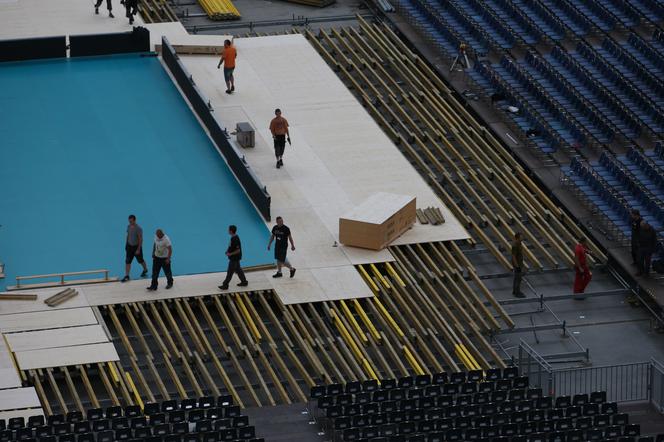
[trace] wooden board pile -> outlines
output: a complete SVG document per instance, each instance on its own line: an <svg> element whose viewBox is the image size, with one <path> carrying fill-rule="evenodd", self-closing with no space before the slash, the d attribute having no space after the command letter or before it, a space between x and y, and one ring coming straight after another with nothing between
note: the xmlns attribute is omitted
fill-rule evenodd
<svg viewBox="0 0 664 442"><path fill-rule="evenodd" d="M424 209L417 209L416 214L418 221L422 224L428 224L437 225L445 223L445 220L440 209L436 207L428 207Z"/></svg>
<svg viewBox="0 0 664 442"><path fill-rule="evenodd" d="M78 293L75 289L69 288L59 292L52 296L44 300L44 303L50 307L54 307L59 305L72 298L78 295Z"/></svg>
<svg viewBox="0 0 664 442"><path fill-rule="evenodd" d="M230 0L197 0L210 19L215 20L236 20L242 18L238 10Z"/></svg>
<svg viewBox="0 0 664 442"><path fill-rule="evenodd" d="M336 2L336 0L285 0L292 3L294 3L301 4L311 6L319 7L323 7L328 6Z"/></svg>
<svg viewBox="0 0 664 442"><path fill-rule="evenodd" d="M177 16L167 1L168 0L139 0L139 11L145 23L150 23L173 22L178 21Z"/></svg>

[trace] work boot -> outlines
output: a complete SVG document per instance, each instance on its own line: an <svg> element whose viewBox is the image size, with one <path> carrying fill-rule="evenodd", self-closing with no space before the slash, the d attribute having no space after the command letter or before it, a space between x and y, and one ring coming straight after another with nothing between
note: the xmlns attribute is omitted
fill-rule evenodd
<svg viewBox="0 0 664 442"><path fill-rule="evenodd" d="M293 278L295 274L296 270L297 269L293 268L291 269L290 270L290 278Z"/></svg>
<svg viewBox="0 0 664 442"><path fill-rule="evenodd" d="M99 13L99 8L97 7L95 7L95 14L98 15Z"/></svg>
<svg viewBox="0 0 664 442"><path fill-rule="evenodd" d="M277 272L271 277L276 278L280 278L284 275L280 272Z"/></svg>
<svg viewBox="0 0 664 442"><path fill-rule="evenodd" d="M228 290L228 288L229 288L227 284L223 284L217 287L220 289L223 290Z"/></svg>
<svg viewBox="0 0 664 442"><path fill-rule="evenodd" d="M123 278L122 278L121 282L124 282L122 283L129 281L130 279L131 278L127 275Z"/></svg>
<svg viewBox="0 0 664 442"><path fill-rule="evenodd" d="M239 283L236 285L240 287L244 287L248 286L248 281L244 281Z"/></svg>
<svg viewBox="0 0 664 442"><path fill-rule="evenodd" d="M142 278L146 277L148 273L148 271L147 270L143 270L143 271L140 276Z"/></svg>
<svg viewBox="0 0 664 442"><path fill-rule="evenodd" d="M111 11L109 11L109 18L115 18Z"/></svg>

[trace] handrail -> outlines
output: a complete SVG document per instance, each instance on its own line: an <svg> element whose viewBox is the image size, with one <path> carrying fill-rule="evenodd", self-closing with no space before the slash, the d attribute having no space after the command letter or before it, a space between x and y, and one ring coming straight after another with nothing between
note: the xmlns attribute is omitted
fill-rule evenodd
<svg viewBox="0 0 664 442"><path fill-rule="evenodd" d="M94 270L71 272L64 272L58 273L23 276L16 276L16 286L10 288L13 289L19 289L26 284L21 285L21 282L27 280L51 278L60 278L60 282L48 284L46 285L66 285L65 277L85 275L102 273L104 278L96 278L94 282L103 282L112 281L109 277L109 269L97 269L99 270ZM68 283L76 283L79 282L75 280ZM36 284L27 284L28 286L32 286ZM84 282L90 282L89 280Z"/></svg>

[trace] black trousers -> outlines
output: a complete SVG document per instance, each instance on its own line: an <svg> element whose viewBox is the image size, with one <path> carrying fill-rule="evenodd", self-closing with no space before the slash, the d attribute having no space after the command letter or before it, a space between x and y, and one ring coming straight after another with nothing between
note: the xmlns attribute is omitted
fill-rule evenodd
<svg viewBox="0 0 664 442"><path fill-rule="evenodd" d="M275 155L277 159L281 158L283 155L285 150L286 136L287 135L276 135L274 139L274 145Z"/></svg>
<svg viewBox="0 0 664 442"><path fill-rule="evenodd" d="M522 292L521 291L522 270L519 268L515 268L514 270L513 289L513 295L517 295Z"/></svg>
<svg viewBox="0 0 664 442"><path fill-rule="evenodd" d="M648 275L650 271L652 256L653 252L649 250L639 250L638 254L637 265L638 271L643 274Z"/></svg>
<svg viewBox="0 0 664 442"><path fill-rule="evenodd" d="M111 11L112 9L112 0L106 0L107 7L108 11ZM103 1L104 0L97 0L96 5L95 3L95 8L99 8L101 5Z"/></svg>
<svg viewBox="0 0 664 442"><path fill-rule="evenodd" d="M634 237L634 235L632 235L631 244L631 255L634 263L638 263L638 259L639 255L638 250L638 238Z"/></svg>
<svg viewBox="0 0 664 442"><path fill-rule="evenodd" d="M162 268L166 277L168 285L173 284L173 279L170 262L166 263L166 258L153 257L152 276L151 288L158 288L158 278Z"/></svg>
<svg viewBox="0 0 664 442"><path fill-rule="evenodd" d="M247 282L239 260L229 260L226 277L222 285L227 285L236 272L239 278L242 283Z"/></svg>
<svg viewBox="0 0 664 442"><path fill-rule="evenodd" d="M126 16L128 18L133 21L133 16L137 14L138 10L138 4L137 0L125 0Z"/></svg>

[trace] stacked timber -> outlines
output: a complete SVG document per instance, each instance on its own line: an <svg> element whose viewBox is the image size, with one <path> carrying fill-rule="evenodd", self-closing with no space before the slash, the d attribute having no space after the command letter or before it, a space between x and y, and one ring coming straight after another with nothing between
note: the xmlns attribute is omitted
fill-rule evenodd
<svg viewBox="0 0 664 442"><path fill-rule="evenodd" d="M150 23L173 22L178 21L177 17L167 0L139 0L139 11L145 23Z"/></svg>
<svg viewBox="0 0 664 442"><path fill-rule="evenodd" d="M286 1L299 4L318 7L323 7L328 6L334 3L335 3L336 0L286 0Z"/></svg>
<svg viewBox="0 0 664 442"><path fill-rule="evenodd" d="M215 20L236 20L242 18L238 10L230 0L197 0L210 19Z"/></svg>
<svg viewBox="0 0 664 442"><path fill-rule="evenodd" d="M428 224L437 225L445 223L445 220L440 208L434 207L428 207L424 209L417 209L416 213L418 220L421 224Z"/></svg>
<svg viewBox="0 0 664 442"><path fill-rule="evenodd" d="M44 303L50 307L54 307L59 305L72 298L78 295L78 293L75 289L69 288L59 292L52 296L44 300Z"/></svg>

